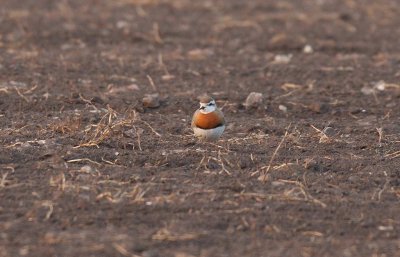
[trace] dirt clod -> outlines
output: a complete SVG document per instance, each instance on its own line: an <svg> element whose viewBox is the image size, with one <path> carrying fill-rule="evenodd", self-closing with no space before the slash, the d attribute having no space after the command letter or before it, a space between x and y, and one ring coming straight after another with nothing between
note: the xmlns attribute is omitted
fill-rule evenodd
<svg viewBox="0 0 400 257"><path fill-rule="evenodd" d="M156 108L160 106L160 102L159 95L157 94L148 94L144 96L142 102L143 102L143 106L149 108Z"/></svg>
<svg viewBox="0 0 400 257"><path fill-rule="evenodd" d="M261 106L263 102L263 94L261 93L255 92L251 92L247 97L245 101L244 105L246 108L247 109L257 108Z"/></svg>

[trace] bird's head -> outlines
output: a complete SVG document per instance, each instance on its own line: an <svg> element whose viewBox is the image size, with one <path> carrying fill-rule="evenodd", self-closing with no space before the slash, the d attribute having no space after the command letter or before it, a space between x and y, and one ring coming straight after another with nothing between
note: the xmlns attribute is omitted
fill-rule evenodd
<svg viewBox="0 0 400 257"><path fill-rule="evenodd" d="M214 99L208 96L202 96L204 97L200 97L200 107L199 109L201 113L205 114L210 113L216 110L217 106L216 107L216 103Z"/></svg>

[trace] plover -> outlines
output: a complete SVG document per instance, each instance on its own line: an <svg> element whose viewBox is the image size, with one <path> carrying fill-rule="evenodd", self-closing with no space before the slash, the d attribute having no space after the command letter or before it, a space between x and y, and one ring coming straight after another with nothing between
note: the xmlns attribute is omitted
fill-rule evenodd
<svg viewBox="0 0 400 257"><path fill-rule="evenodd" d="M199 98L200 102L200 108L195 112L193 116L191 125L194 132L195 136L204 141L217 141L222 134L225 128L225 121L223 113L217 108L215 100L209 96L203 96Z"/></svg>

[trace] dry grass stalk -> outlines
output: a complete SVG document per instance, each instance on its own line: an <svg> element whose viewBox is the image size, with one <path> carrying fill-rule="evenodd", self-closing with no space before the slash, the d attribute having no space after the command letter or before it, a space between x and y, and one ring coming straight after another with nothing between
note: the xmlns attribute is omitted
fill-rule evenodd
<svg viewBox="0 0 400 257"><path fill-rule="evenodd" d="M168 230L169 229L163 228L158 231L152 237L153 240L166 241L183 241L192 240L197 238L203 234L201 234L187 233L179 235L174 235Z"/></svg>
<svg viewBox="0 0 400 257"><path fill-rule="evenodd" d="M382 194L387 188L390 182L390 180L386 171L383 172L386 180L384 184L381 189L376 190L373 194L371 198L371 200L375 200L375 199L377 195L377 201L381 201L381 198Z"/></svg>
<svg viewBox="0 0 400 257"><path fill-rule="evenodd" d="M319 237L323 237L324 235L324 234L318 231L305 231L301 233L303 234L301 235L310 236Z"/></svg>
<svg viewBox="0 0 400 257"><path fill-rule="evenodd" d="M320 136L319 143L327 143L331 142L331 139L321 130L312 125L310 126L319 133L319 138Z"/></svg>
<svg viewBox="0 0 400 257"><path fill-rule="evenodd" d="M118 159L114 160L114 162L104 159L104 157L102 157L101 160L106 163L110 165L116 165L119 166L115 163L119 160Z"/></svg>
<svg viewBox="0 0 400 257"><path fill-rule="evenodd" d="M163 55L160 53L159 52L158 59L158 63L160 67L161 68L162 68L164 72L164 76L163 74L162 78L164 81L173 79L176 76L171 75L168 70L166 65L164 63L163 59Z"/></svg>
<svg viewBox="0 0 400 257"><path fill-rule="evenodd" d="M199 170L203 163L206 158L206 155L204 155L199 163L199 164L196 169L197 170Z"/></svg>
<svg viewBox="0 0 400 257"><path fill-rule="evenodd" d="M152 76L146 75L147 78L150 84L153 89L153 90L157 92L158 91L156 86L152 78L150 77Z"/></svg>
<svg viewBox="0 0 400 257"><path fill-rule="evenodd" d="M376 128L378 135L378 145L379 147L383 144L381 144L383 136L383 129L381 126L380 128Z"/></svg>
<svg viewBox="0 0 400 257"><path fill-rule="evenodd" d="M62 173L62 174L56 177L50 177L50 181L49 182L50 186L57 187L62 191L64 191L66 187L66 179L64 173Z"/></svg>
<svg viewBox="0 0 400 257"><path fill-rule="evenodd" d="M115 250L122 255L128 257L140 257L142 256L138 255L131 253L127 250L126 251L125 247L120 244L116 243L114 243L112 244Z"/></svg>
<svg viewBox="0 0 400 257"><path fill-rule="evenodd" d="M8 87L1 87L0 90L0 92L2 92L6 94L9 94Z"/></svg>
<svg viewBox="0 0 400 257"><path fill-rule="evenodd" d="M303 183L297 181L283 180L279 180L280 182L292 184L297 185L299 190L300 190L304 197L306 201L310 201L319 205L324 208L328 206L326 204L310 195L306 190L304 184L301 184ZM292 190L290 190L284 193L290 196L290 192L294 191Z"/></svg>
<svg viewBox="0 0 400 257"><path fill-rule="evenodd" d="M105 199L112 203L118 203L122 201L127 198L132 199L133 202L144 202L144 196L147 192L149 190L144 190L140 185L136 185L132 190L131 192L123 192L119 190L114 194L113 194L109 191L104 192L99 194L96 196L96 200L98 200Z"/></svg>
<svg viewBox="0 0 400 257"><path fill-rule="evenodd" d="M163 43L163 39L162 41L159 30L159 26L157 22L153 23L153 27L152 34L155 42L159 44L162 44Z"/></svg>
<svg viewBox="0 0 400 257"><path fill-rule="evenodd" d="M0 181L0 188L4 187L11 181L6 179L8 175L8 172L6 172L6 173L2 175L2 177Z"/></svg>
<svg viewBox="0 0 400 257"><path fill-rule="evenodd" d="M79 98L84 102L88 104L92 107L97 111L99 110L92 102L92 101L85 98L80 94L79 93Z"/></svg>
<svg viewBox="0 0 400 257"><path fill-rule="evenodd" d="M124 194L123 196L127 197L133 200L133 202L143 202L144 200L144 196L147 192L149 190L145 190L138 185L136 185L131 192Z"/></svg>
<svg viewBox="0 0 400 257"><path fill-rule="evenodd" d="M161 137L161 134L160 134L154 130L154 128L147 122L143 120L137 120L141 122L150 128L150 129L156 136Z"/></svg>
<svg viewBox="0 0 400 257"><path fill-rule="evenodd" d="M47 207L50 209L47 212L45 216L45 220L48 220L51 216L53 212L54 209L53 204L51 201L44 201L42 204L42 206Z"/></svg>
<svg viewBox="0 0 400 257"><path fill-rule="evenodd" d="M29 99L24 95L21 93L19 89L15 86L16 87L14 87L18 95L28 103L29 103Z"/></svg>
<svg viewBox="0 0 400 257"><path fill-rule="evenodd" d="M131 4L137 6L147 6L145 5L152 6L156 6L161 4L165 4L170 5L174 8L176 9L180 9L187 5L195 3L187 0L116 0L111 3L124 4Z"/></svg>
<svg viewBox="0 0 400 257"><path fill-rule="evenodd" d="M227 29L238 28L252 28L259 32L263 31L262 27L256 22L251 20L235 20L231 17L227 16L225 16L215 25L213 29L217 32L220 32Z"/></svg>
<svg viewBox="0 0 400 257"><path fill-rule="evenodd" d="M64 134L78 131L80 129L81 123L81 119L77 118L69 118L69 119L55 123L49 125L49 129L53 130L52 131Z"/></svg>
<svg viewBox="0 0 400 257"><path fill-rule="evenodd" d="M392 153L390 153L385 155L386 158L394 159L395 158L400 157L400 151L396 151Z"/></svg>
<svg viewBox="0 0 400 257"><path fill-rule="evenodd" d="M83 162L89 162L100 166L101 164L101 163L94 161L88 158L81 158L79 159L73 159L65 161L68 163Z"/></svg>
<svg viewBox="0 0 400 257"><path fill-rule="evenodd" d="M229 143L238 144L243 144L243 142L252 141L256 141L258 145L259 144L264 143L263 139L264 140L268 139L269 136L267 134L261 133L253 133L246 137L239 137L231 138L227 140Z"/></svg>
<svg viewBox="0 0 400 257"><path fill-rule="evenodd" d="M209 170L207 166L209 164L210 160L212 160L216 162L220 165L221 169L220 174L222 173L226 173L227 175L231 175L231 172L227 169L226 164L231 167L233 167L233 164L228 161L227 159L222 156L221 151L222 150L218 150L217 155L216 157L211 156L207 156L207 154L204 154L204 155L196 168L196 170L199 170L203 165L208 172ZM230 152L230 150L226 149L226 150Z"/></svg>
<svg viewBox="0 0 400 257"><path fill-rule="evenodd" d="M224 160L226 161L226 159L221 156L221 151L218 151L218 156L217 158L213 157L210 157L210 159L212 159L216 161L216 162L220 164L221 168L222 169L220 173L224 172L228 175L231 175L231 172L225 167Z"/></svg>
<svg viewBox="0 0 400 257"><path fill-rule="evenodd" d="M99 144L110 138L117 133L122 134L125 127L128 127L133 129L137 132L136 126L133 124L138 120L138 116L136 112L133 112L133 116L126 118L118 118L118 113L110 107L108 107L108 112L99 120L98 124L92 125L86 130L86 136L89 138L74 148L97 146L95 147L99 147ZM138 137L138 141L139 149L142 150L140 146L140 137L139 133L136 133Z"/></svg>
<svg viewBox="0 0 400 257"><path fill-rule="evenodd" d="M260 202L267 200L290 201L304 201L313 203L325 208L327 205L321 201L313 197L304 189L304 184L303 186L299 181L298 183L302 185L295 188L291 188L291 189L279 194L273 194L251 193L241 193L235 194L235 196L240 197L248 197L253 198ZM300 193L303 197L296 196ZM284 180L280 180L278 181L284 182ZM289 181L292 182L298 182L296 181Z"/></svg>
<svg viewBox="0 0 400 257"><path fill-rule="evenodd" d="M291 124L289 124L289 125L286 129L285 133L280 142L273 153L267 166L261 168L263 171L262 175L259 176L258 180L260 180L265 183L268 177L267 175L270 170L272 166L272 164L277 154L283 143L288 135L288 132L291 126ZM255 173L251 174L253 175L257 174Z"/></svg>

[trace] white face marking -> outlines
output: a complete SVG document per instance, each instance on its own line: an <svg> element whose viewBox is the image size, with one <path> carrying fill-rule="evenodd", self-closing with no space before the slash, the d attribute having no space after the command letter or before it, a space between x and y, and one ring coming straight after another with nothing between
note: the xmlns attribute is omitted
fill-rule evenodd
<svg viewBox="0 0 400 257"><path fill-rule="evenodd" d="M216 104L214 100L213 100L208 103L200 103L200 112L204 114L210 113L216 110Z"/></svg>

